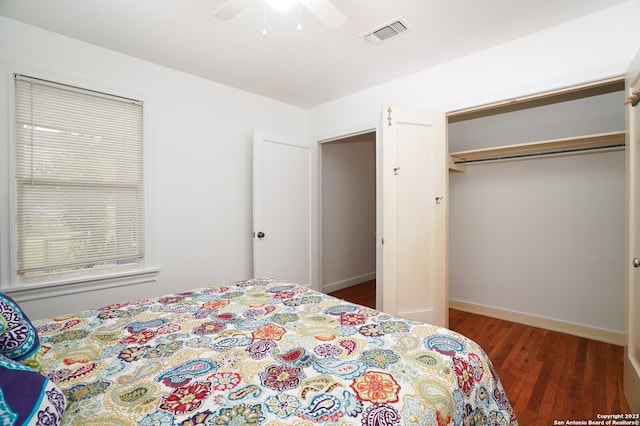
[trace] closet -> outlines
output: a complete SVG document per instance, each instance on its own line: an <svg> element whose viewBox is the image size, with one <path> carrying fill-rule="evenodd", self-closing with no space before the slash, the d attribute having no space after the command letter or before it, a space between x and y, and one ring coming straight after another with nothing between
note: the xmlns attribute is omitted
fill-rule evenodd
<svg viewBox="0 0 640 426"><path fill-rule="evenodd" d="M625 120L624 115L624 77L615 77L604 80L448 113L449 177L450 298L452 307L482 313L621 344L624 332L624 185Z"/></svg>

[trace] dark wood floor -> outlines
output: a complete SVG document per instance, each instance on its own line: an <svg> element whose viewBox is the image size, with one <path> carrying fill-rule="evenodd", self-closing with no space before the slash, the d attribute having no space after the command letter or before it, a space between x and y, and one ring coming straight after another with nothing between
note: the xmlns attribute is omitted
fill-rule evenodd
<svg viewBox="0 0 640 426"><path fill-rule="evenodd" d="M520 425L553 425L555 420L597 420L597 414L614 414L629 413L629 407L623 393L622 383L623 371L623 347L561 333L450 309L449 328L462 334L477 342L486 352L496 368L519 421ZM331 295L369 307L375 307L375 280L332 293Z"/></svg>

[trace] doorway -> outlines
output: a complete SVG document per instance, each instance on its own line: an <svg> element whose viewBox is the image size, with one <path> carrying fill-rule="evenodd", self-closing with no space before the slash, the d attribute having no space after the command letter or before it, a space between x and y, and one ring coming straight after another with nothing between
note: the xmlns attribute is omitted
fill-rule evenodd
<svg viewBox="0 0 640 426"><path fill-rule="evenodd" d="M376 280L376 130L321 143L321 245L322 249L321 276L321 290L326 294ZM375 300L375 285L366 287L374 292L372 296Z"/></svg>

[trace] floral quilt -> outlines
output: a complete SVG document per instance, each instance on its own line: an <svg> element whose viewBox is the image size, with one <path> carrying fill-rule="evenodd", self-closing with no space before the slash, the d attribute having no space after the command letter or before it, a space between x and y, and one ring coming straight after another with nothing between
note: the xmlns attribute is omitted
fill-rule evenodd
<svg viewBox="0 0 640 426"><path fill-rule="evenodd" d="M68 404L62 419L62 425L184 425L311 425L315 424L362 425L517 425L512 408L492 364L478 344L450 330L408 320L352 304L292 283L272 280L248 280L151 299L133 301L46 320L34 321L43 347L42 372L63 390Z"/></svg>

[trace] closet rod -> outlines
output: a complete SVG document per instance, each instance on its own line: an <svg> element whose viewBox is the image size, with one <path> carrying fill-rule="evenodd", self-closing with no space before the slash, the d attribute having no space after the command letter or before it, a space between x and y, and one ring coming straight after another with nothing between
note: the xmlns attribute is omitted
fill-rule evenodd
<svg viewBox="0 0 640 426"><path fill-rule="evenodd" d="M485 162L525 158L530 157L538 157L548 155L558 155L562 154L582 152L604 150L620 148L624 148L626 144L622 143L620 144L616 144L593 147L586 147L543 152L499 156L468 160L462 160L454 161L454 164L464 164Z"/></svg>

